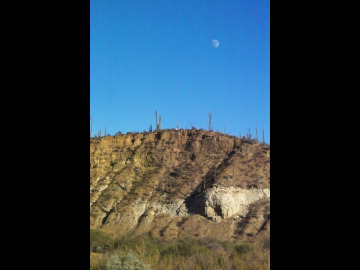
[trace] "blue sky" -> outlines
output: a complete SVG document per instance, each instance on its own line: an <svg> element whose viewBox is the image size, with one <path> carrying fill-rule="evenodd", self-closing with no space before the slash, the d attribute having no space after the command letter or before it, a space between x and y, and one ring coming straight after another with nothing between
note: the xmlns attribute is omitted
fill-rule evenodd
<svg viewBox="0 0 360 270"><path fill-rule="evenodd" d="M250 127L254 133L256 128L260 131L264 128L266 141L270 143L270 0L129 0L90 0L90 114L94 120L94 130L103 129L106 123L108 133L148 130L150 123L155 128L155 109L162 118L162 128L175 128L178 122L181 129L192 127L207 129L209 111L213 116L213 129L239 136L246 134ZM212 43L213 38L219 41L219 48L214 47Z"/></svg>

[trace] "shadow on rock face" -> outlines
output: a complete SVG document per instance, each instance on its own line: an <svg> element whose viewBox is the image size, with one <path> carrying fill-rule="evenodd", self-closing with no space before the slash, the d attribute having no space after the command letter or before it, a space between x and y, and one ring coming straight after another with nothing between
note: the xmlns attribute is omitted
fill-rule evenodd
<svg viewBox="0 0 360 270"><path fill-rule="evenodd" d="M200 215L206 217L205 214L205 202L204 193L202 192L199 194L195 194L197 195L190 196L185 199L185 203L187 210L189 214L195 214Z"/></svg>

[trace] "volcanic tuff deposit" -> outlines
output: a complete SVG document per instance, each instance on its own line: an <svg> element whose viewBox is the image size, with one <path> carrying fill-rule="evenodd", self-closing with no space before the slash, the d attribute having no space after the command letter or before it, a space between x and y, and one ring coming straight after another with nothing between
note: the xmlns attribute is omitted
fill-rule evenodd
<svg viewBox="0 0 360 270"><path fill-rule="evenodd" d="M223 240L257 240L269 238L270 232L270 147L219 133L196 130L170 130L159 132L121 135L114 137L107 137L99 139L90 139L90 229L100 229L115 235L134 234L146 234L167 239L176 239L190 236L197 238L215 238Z"/></svg>

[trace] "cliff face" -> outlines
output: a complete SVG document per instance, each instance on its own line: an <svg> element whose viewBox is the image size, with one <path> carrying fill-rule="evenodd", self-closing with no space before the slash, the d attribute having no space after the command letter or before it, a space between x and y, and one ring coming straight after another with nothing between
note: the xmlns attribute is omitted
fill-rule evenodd
<svg viewBox="0 0 360 270"><path fill-rule="evenodd" d="M172 130L145 134L131 134L90 140L90 228L103 230L113 234L120 235L132 233L137 234L147 233L156 237L175 239L189 236L202 238L206 237L227 240L255 240L269 237L270 223L270 146L251 143L229 136L218 133L195 130Z"/></svg>

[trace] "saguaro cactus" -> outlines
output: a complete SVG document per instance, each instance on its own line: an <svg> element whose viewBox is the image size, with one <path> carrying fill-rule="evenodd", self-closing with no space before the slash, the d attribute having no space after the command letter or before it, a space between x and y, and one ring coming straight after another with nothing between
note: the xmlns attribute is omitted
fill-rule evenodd
<svg viewBox="0 0 360 270"><path fill-rule="evenodd" d="M156 129L157 131L161 131L161 116L159 116L159 123L158 120L157 115L157 111L155 111L156 121Z"/></svg>
<svg viewBox="0 0 360 270"><path fill-rule="evenodd" d="M90 139L92 135L93 125L93 120L90 115L91 126L90 124Z"/></svg>
<svg viewBox="0 0 360 270"><path fill-rule="evenodd" d="M209 131L211 131L211 127L212 115L211 113L208 113L209 117L209 129L208 127Z"/></svg>

